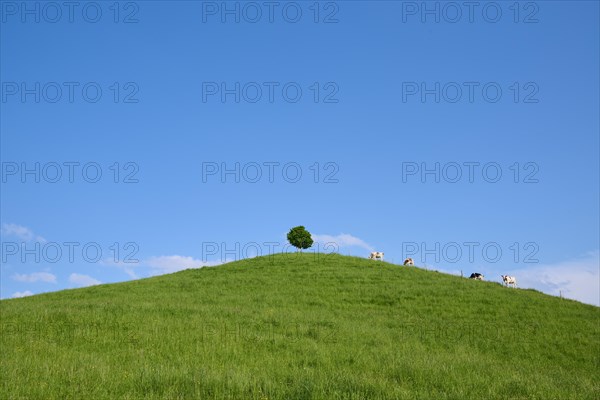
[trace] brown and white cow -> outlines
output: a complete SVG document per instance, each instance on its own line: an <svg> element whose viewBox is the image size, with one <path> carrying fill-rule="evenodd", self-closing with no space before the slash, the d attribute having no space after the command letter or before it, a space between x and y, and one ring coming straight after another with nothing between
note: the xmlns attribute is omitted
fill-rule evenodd
<svg viewBox="0 0 600 400"><path fill-rule="evenodd" d="M384 253L382 252L371 252L369 256L369 259L378 259L382 261L383 261L384 255Z"/></svg>
<svg viewBox="0 0 600 400"><path fill-rule="evenodd" d="M414 266L414 262L412 258L408 258L404 260L404 264L402 265L407 266Z"/></svg>

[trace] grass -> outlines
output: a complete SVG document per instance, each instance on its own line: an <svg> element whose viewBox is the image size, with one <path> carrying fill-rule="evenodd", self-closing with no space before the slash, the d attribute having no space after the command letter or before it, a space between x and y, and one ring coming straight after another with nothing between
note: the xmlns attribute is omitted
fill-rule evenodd
<svg viewBox="0 0 600 400"><path fill-rule="evenodd" d="M213 268L196 269L147 279L0 301L1 399L164 399L536 399L600 399L600 318L600 308L546 295L536 291L505 288L496 283L476 281L410 267L340 255L284 254L239 261Z"/></svg>

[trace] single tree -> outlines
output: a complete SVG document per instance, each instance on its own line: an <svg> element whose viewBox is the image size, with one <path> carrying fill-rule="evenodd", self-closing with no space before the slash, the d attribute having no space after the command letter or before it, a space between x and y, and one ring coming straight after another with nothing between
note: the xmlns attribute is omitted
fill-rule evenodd
<svg viewBox="0 0 600 400"><path fill-rule="evenodd" d="M313 245L313 240L310 233L306 230L304 226L296 226L298 227L291 228L287 236L289 243L300 250L309 248Z"/></svg>

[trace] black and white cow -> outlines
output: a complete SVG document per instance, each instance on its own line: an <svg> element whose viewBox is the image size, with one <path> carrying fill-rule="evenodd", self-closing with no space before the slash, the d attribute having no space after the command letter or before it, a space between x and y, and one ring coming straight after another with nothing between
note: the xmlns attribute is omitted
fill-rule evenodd
<svg viewBox="0 0 600 400"><path fill-rule="evenodd" d="M471 279L483 281L485 276L479 273L472 273L469 278Z"/></svg>
<svg viewBox="0 0 600 400"><path fill-rule="evenodd" d="M412 258L408 258L404 260L404 264L402 265L409 266L414 266L414 262Z"/></svg>
<svg viewBox="0 0 600 400"><path fill-rule="evenodd" d="M516 278L512 276L505 275L501 275L504 285L509 286L515 287L516 289L517 285Z"/></svg>

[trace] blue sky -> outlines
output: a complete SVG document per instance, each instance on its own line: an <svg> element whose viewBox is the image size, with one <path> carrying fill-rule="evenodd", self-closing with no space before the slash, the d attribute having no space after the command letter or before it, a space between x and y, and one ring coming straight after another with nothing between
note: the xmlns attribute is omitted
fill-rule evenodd
<svg viewBox="0 0 600 400"><path fill-rule="evenodd" d="M334 2L245 2L156 1L118 2L83 2L71 10L60 3L2 1L0 49L2 190L1 194L2 254L0 296L4 298L146 277L285 249L285 235L292 226L303 225L317 238L317 249L367 257L370 250L384 251L386 260L398 263L410 255L417 265L456 274L482 272L488 280L500 281L500 274L516 275L519 285L600 305L599 224L599 2L481 2L471 10L459 2L342 1Z"/></svg>

